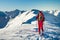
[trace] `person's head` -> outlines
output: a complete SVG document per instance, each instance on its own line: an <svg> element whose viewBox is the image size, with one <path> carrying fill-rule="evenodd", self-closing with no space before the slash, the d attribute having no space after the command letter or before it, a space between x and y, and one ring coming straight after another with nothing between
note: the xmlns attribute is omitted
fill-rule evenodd
<svg viewBox="0 0 60 40"><path fill-rule="evenodd" d="M41 12L43 11L39 11L39 12L38 16L40 14L41 15L45 15Z"/></svg>
<svg viewBox="0 0 60 40"><path fill-rule="evenodd" d="M42 15L42 11L39 11L38 15Z"/></svg>

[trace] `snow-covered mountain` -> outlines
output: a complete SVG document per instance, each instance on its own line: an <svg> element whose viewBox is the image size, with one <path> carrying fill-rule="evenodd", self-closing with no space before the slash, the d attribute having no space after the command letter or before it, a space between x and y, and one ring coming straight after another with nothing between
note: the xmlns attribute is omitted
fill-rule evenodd
<svg viewBox="0 0 60 40"><path fill-rule="evenodd" d="M8 12L7 11L5 12L1 12L0 10L0 16L3 18L0 18L1 19L0 22L1 20L0 24L0 28L2 28L6 26L9 21L9 20L13 19L17 16L24 13L25 12L27 11L21 11L17 9L16 10ZM60 11L56 10L47 11L49 10L46 11L42 11L45 17L45 20L51 23L56 23L54 24L58 23L59 25L60 21L59 18L60 20ZM31 14L37 15L39 11L40 10L34 9L32 9L31 12L34 11L33 13L30 13L30 15L26 16L30 19L28 20L23 22L23 24L30 24L35 21L36 21L36 16L34 16L30 18L28 17L31 16L33 15ZM29 13L28 12L28 14L29 14ZM6 16L3 16L4 15Z"/></svg>
<svg viewBox="0 0 60 40"><path fill-rule="evenodd" d="M10 18L14 18L19 15L20 10L16 9L16 10L8 12L6 10L5 14L9 16Z"/></svg>
<svg viewBox="0 0 60 40"><path fill-rule="evenodd" d="M56 12L55 11L49 12L51 11L42 11L45 17L45 21L47 21L51 23L60 23L60 19L59 21L60 17L59 16L60 12L57 11L57 12L58 13L56 17ZM35 21L36 21L36 16L33 17L25 22L23 23L30 23L30 24ZM34 11L34 14L37 15L39 11L40 10L33 10L35 9L31 10L32 11Z"/></svg>
<svg viewBox="0 0 60 40"><path fill-rule="evenodd" d="M4 28L7 24L10 18L9 19L9 15L8 17L4 12L0 11L0 28Z"/></svg>
<svg viewBox="0 0 60 40"><path fill-rule="evenodd" d="M55 15L56 14L55 11L51 12L50 11L42 11L45 17L45 22L44 22L44 36L43 37L42 36L38 35L38 32L37 30L38 28L36 23L37 21L36 21L36 16L37 16L37 14L38 14L39 10L33 9L28 11L20 11L20 10L15 10L10 12L0 12L0 27L1 29L0 29L0 40L39 40L39 38L44 40L59 40L60 39L60 31L59 30L60 30L60 25L59 24L60 23L60 20L59 19L60 19L60 16L59 15L60 15L60 12L58 12L57 16ZM3 27L1 28L1 27ZM58 26L57 25L58 25ZM3 28L3 29L2 29ZM35 31L35 32L34 32Z"/></svg>
<svg viewBox="0 0 60 40"><path fill-rule="evenodd" d="M9 21L9 20L13 19L17 16L26 11L21 11L17 9L13 11L11 11L7 12L9 11L4 12L0 11L0 28L4 28L7 24Z"/></svg>

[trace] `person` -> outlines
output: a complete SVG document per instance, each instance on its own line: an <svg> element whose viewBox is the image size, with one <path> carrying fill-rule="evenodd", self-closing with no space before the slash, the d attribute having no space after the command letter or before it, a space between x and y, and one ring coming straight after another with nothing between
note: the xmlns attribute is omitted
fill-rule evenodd
<svg viewBox="0 0 60 40"><path fill-rule="evenodd" d="M37 18L38 24L38 31L40 35L40 31L44 32L42 31L44 31L43 27L43 23L45 19L43 14L42 11L39 11L39 12L36 18Z"/></svg>

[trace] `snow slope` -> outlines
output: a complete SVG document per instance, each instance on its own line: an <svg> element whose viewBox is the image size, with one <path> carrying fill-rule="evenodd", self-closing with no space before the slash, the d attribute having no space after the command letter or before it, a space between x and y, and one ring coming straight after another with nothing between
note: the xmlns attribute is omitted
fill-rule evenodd
<svg viewBox="0 0 60 40"><path fill-rule="evenodd" d="M12 30L10 30L14 32L10 33L8 32L10 32L8 28L8 30L3 32L4 33L0 33L0 39L2 40L6 39L4 40L38 40L40 38L41 40L41 36L39 36L38 31L37 33L35 28L37 28L36 24L22 24L21 26L17 26L17 28L15 28ZM54 24L51 24L46 21L44 23L44 36L42 36L42 40L59 40L60 38L60 31L59 33L60 28L55 26ZM20 29L16 30L15 29L19 28ZM16 31L13 31L14 29Z"/></svg>

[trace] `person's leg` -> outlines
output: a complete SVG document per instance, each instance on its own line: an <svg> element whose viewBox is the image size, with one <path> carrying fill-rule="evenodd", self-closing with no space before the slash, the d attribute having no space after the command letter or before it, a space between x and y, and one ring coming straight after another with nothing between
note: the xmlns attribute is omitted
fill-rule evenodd
<svg viewBox="0 0 60 40"><path fill-rule="evenodd" d="M39 35L40 33L40 25L39 27Z"/></svg>
<svg viewBox="0 0 60 40"><path fill-rule="evenodd" d="M41 27L42 33L43 36L44 34L43 23L42 24L42 29Z"/></svg>
<svg viewBox="0 0 60 40"><path fill-rule="evenodd" d="M40 23L38 21L38 31L40 35Z"/></svg>
<svg viewBox="0 0 60 40"><path fill-rule="evenodd" d="M42 25L42 33L44 31L43 26L43 22Z"/></svg>

